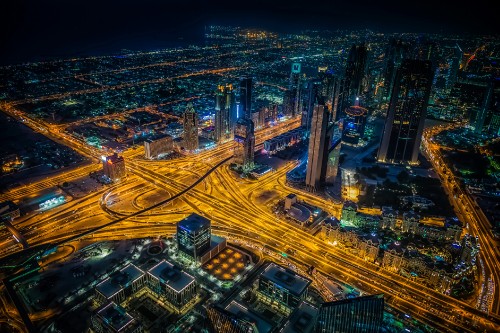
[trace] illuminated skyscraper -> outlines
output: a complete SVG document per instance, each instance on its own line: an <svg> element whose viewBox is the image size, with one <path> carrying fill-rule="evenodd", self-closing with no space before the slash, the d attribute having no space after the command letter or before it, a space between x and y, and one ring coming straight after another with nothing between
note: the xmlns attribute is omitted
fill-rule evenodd
<svg viewBox="0 0 500 333"><path fill-rule="evenodd" d="M382 326L383 319L384 301L383 295L374 295L370 296L365 296L356 298L324 303L320 307L315 330L316 333L344 332L347 333L379 333Z"/></svg>
<svg viewBox="0 0 500 333"><path fill-rule="evenodd" d="M301 63L292 63L291 70L289 82L289 89L285 95L285 100L287 111L289 116L294 117L301 113L301 107L300 103L302 90L301 89Z"/></svg>
<svg viewBox="0 0 500 333"><path fill-rule="evenodd" d="M379 162L396 163L407 163L414 164L418 162L419 148L421 141L429 96L433 77L432 65L430 61L413 60L405 59L397 71L388 109L386 122L377 158Z"/></svg>
<svg viewBox="0 0 500 333"><path fill-rule="evenodd" d="M364 131L366 122L367 110L363 108L358 105L355 105L350 107L345 110L345 115L343 129L342 142L354 146L358 146L360 142L364 135Z"/></svg>
<svg viewBox="0 0 500 333"><path fill-rule="evenodd" d="M327 166L328 152L331 139L331 131L328 126L328 112L322 101L318 101L314 107L314 111L312 117L311 128L308 151L308 157L306 175L306 187L311 191L315 191L320 187L322 182L324 182L326 174Z"/></svg>
<svg viewBox="0 0 500 333"><path fill-rule="evenodd" d="M307 86L302 97L303 99L301 126L305 127L307 131L311 130L311 123L313 116L314 111L315 103L320 96L322 96L321 91L321 80L317 79L311 79L307 81Z"/></svg>
<svg viewBox="0 0 500 333"><path fill-rule="evenodd" d="M318 76L321 82L320 91L321 95L325 99L325 104L330 114L330 121L334 121L336 116L338 104L338 100L340 91L340 85L341 81L338 76L334 74L333 70L329 69L325 71L319 72Z"/></svg>
<svg viewBox="0 0 500 333"><path fill-rule="evenodd" d="M233 89L232 85L229 84L224 86L219 84L216 94L215 115L214 128L215 126L215 141L219 143L220 142L229 139L231 135L231 114L233 109L234 101L234 96Z"/></svg>
<svg viewBox="0 0 500 333"><path fill-rule="evenodd" d="M210 220L197 214L193 213L177 223L177 238L178 250L184 254L196 260L208 250L210 249L211 239L211 224Z"/></svg>
<svg viewBox="0 0 500 333"><path fill-rule="evenodd" d="M196 150L198 147L198 114L194 109L192 103L188 103L187 107L183 115L184 140L184 148L187 150Z"/></svg>
<svg viewBox="0 0 500 333"><path fill-rule="evenodd" d="M242 118L251 119L252 115L252 111L251 107L252 101L252 78L248 76L240 79L239 99L239 103L240 107L238 117Z"/></svg>
<svg viewBox="0 0 500 333"><path fill-rule="evenodd" d="M367 63L367 56L368 54L366 46L362 45L359 46L353 45L348 56L344 78L342 81L342 91L339 97L338 107L336 120L343 117L345 109L353 105L356 98L362 96L366 87Z"/></svg>
<svg viewBox="0 0 500 333"><path fill-rule="evenodd" d="M383 72L384 82L382 95L384 99L389 99L392 89L397 68L401 65L403 59L407 58L409 54L409 46L400 41L396 41L395 39L392 39L385 52L385 60Z"/></svg>
<svg viewBox="0 0 500 333"><path fill-rule="evenodd" d="M234 162L239 165L240 165L246 170L253 168L254 164L254 152L255 146L254 125L252 120L240 118L237 122L235 126L234 135L234 139L237 144L235 148L234 158Z"/></svg>

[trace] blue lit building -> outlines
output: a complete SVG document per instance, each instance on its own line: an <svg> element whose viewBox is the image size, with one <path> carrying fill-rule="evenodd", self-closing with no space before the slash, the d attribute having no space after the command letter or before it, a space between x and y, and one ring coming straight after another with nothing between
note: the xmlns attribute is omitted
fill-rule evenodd
<svg viewBox="0 0 500 333"><path fill-rule="evenodd" d="M204 253L210 249L211 239L211 224L210 220L197 214L194 213L182 220L177 225L177 237L178 251L194 260L198 260Z"/></svg>
<svg viewBox="0 0 500 333"><path fill-rule="evenodd" d="M345 110L344 126L343 127L342 142L349 145L356 146L360 145L360 139L362 139L364 135L364 130L365 130L367 110L364 108L356 105L350 107Z"/></svg>

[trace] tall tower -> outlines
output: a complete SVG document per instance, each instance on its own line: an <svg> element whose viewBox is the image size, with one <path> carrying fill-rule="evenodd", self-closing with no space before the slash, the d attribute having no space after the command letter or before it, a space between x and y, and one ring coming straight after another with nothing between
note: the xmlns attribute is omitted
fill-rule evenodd
<svg viewBox="0 0 500 333"><path fill-rule="evenodd" d="M187 150L194 150L198 148L198 114L194 109L192 103L188 103L187 107L183 115L184 141L184 148Z"/></svg>
<svg viewBox="0 0 500 333"><path fill-rule="evenodd" d="M396 41L395 39L392 39L386 50L385 55L385 60L383 72L384 79L384 83L383 98L387 100L390 96L395 77L396 70L401 64L402 60L408 57L409 53L409 46L400 41Z"/></svg>
<svg viewBox="0 0 500 333"><path fill-rule="evenodd" d="M367 72L367 58L368 54L366 46L362 45L359 46L353 45L349 53L347 61L342 90L341 97L339 101L339 116L336 118L342 117L346 108L354 104L355 98L361 96L364 92L365 88L365 83Z"/></svg>
<svg viewBox="0 0 500 333"><path fill-rule="evenodd" d="M241 78L240 85L239 93L240 101L240 106L238 118L242 118L251 119L252 115L251 107L252 97L252 78L248 76Z"/></svg>
<svg viewBox="0 0 500 333"><path fill-rule="evenodd" d="M216 92L215 111L215 141L219 143L225 140L230 138L231 134L231 125L232 121L231 116L231 112L233 108L234 103L234 99L233 88L231 84L226 85L219 85Z"/></svg>
<svg viewBox="0 0 500 333"><path fill-rule="evenodd" d="M255 146L254 125L253 121L248 119L240 118L236 123L234 133L234 139L237 144L235 149L234 160L235 163L242 166L246 170L250 170L254 165L254 152Z"/></svg>
<svg viewBox="0 0 500 333"><path fill-rule="evenodd" d="M345 112L344 124L343 128L342 141L343 143L357 147L360 143L360 141L363 137L366 123L367 109L363 108L358 105L354 105L346 109Z"/></svg>
<svg viewBox="0 0 500 333"><path fill-rule="evenodd" d="M377 158L379 162L416 164L418 160L419 147L421 142L428 101L433 77L432 65L430 61L414 60L406 59L398 69L396 75L389 105L382 139Z"/></svg>
<svg viewBox="0 0 500 333"><path fill-rule="evenodd" d="M306 187L311 191L316 191L321 185L323 169L326 175L326 169L329 145L327 136L328 124L328 111L323 104L325 104L321 101L314 106L314 111L312 116L311 129L309 141L307 166L306 175Z"/></svg>
<svg viewBox="0 0 500 333"><path fill-rule="evenodd" d="M311 130L311 121L312 121L315 104L318 98L322 96L321 91L321 80L317 79L311 79L307 81L307 86L303 98L303 110L301 122L301 126L304 126L307 130Z"/></svg>
<svg viewBox="0 0 500 333"><path fill-rule="evenodd" d="M287 101L288 105L288 109L290 112L290 116L294 117L300 114L300 110L301 106L300 107L301 95L302 91L301 90L301 63L292 63L289 84L288 97Z"/></svg>

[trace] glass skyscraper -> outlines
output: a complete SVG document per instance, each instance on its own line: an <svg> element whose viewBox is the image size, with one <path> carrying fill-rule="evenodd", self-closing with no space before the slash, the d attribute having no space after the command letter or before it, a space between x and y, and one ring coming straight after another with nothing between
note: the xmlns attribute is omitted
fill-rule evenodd
<svg viewBox="0 0 500 333"><path fill-rule="evenodd" d="M311 122L311 128L309 141L307 166L305 183L308 190L313 192L320 188L325 181L327 170L327 166L328 156L331 145L333 130L333 125L330 126L328 121L329 115L327 108L323 105L323 101L317 101L321 104L315 104Z"/></svg>
<svg viewBox="0 0 500 333"><path fill-rule="evenodd" d="M242 166L245 170L251 169L254 165L254 155L255 143L254 128L254 124L251 119L247 119L239 118L235 126L234 135L234 139L236 143L234 158L235 163Z"/></svg>
<svg viewBox="0 0 500 333"><path fill-rule="evenodd" d="M380 294L349 299L325 303L321 305L315 328L315 333L376 333L380 332L383 320L384 300L383 295Z"/></svg>
<svg viewBox="0 0 500 333"><path fill-rule="evenodd" d="M231 114L233 109L234 99L233 89L232 85L228 84L229 85L219 85L216 92L215 115L214 126L215 136L214 138L217 143L229 138L231 134L231 127L232 120Z"/></svg>
<svg viewBox="0 0 500 333"><path fill-rule="evenodd" d="M184 141L184 148L187 150L196 150L198 147L198 114L194 109L192 103L189 103L183 115Z"/></svg>
<svg viewBox="0 0 500 333"><path fill-rule="evenodd" d="M432 65L430 61L414 60L406 59L397 70L387 114L383 135L377 158L379 162L416 164L418 160L419 148L421 141L433 76Z"/></svg>
<svg viewBox="0 0 500 333"><path fill-rule="evenodd" d="M240 82L239 95L240 106L239 115L240 118L252 119L252 112L251 108L252 96L252 77L243 77Z"/></svg>

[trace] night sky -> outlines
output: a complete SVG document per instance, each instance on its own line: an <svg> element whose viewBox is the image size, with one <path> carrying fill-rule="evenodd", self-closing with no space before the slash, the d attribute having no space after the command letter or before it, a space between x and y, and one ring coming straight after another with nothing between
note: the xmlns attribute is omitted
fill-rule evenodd
<svg viewBox="0 0 500 333"><path fill-rule="evenodd" d="M220 24L267 28L280 32L295 32L305 29L325 28L333 30L345 28L369 28L377 31L394 32L499 33L499 25L495 17L494 1L476 0L470 2L470 6L465 8L458 2L433 0L411 1L405 0L384 2L363 0L329 1L307 0L303 1L239 0L228 1L206 0L139 0L135 1L125 0L2 0L0 6L0 64L16 63L29 60L40 60L51 57L63 57L79 55L112 53L124 48L136 50L160 48L179 44L183 41L201 39L204 25Z"/></svg>

